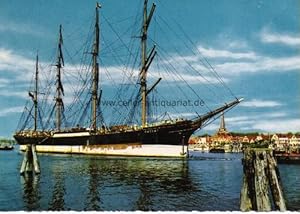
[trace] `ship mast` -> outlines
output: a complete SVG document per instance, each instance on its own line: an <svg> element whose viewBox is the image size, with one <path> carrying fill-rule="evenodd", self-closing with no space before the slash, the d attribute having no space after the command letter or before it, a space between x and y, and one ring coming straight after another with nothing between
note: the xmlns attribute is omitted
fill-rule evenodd
<svg viewBox="0 0 300 214"><path fill-rule="evenodd" d="M35 80L35 84L34 99L33 98L34 106L34 131L38 130L37 129L37 125L38 109L38 96L37 98L38 94L38 53L36 56L36 65Z"/></svg>
<svg viewBox="0 0 300 214"><path fill-rule="evenodd" d="M98 59L99 49L99 14L98 9L102 7L101 6L98 2L96 5L96 13L95 32L95 37L94 41L92 54L93 66L93 76L92 95L92 130L96 131L97 127L97 121L98 103L98 92L99 72L99 65L97 59Z"/></svg>
<svg viewBox="0 0 300 214"><path fill-rule="evenodd" d="M38 130L37 129L38 110L38 72L39 74L38 69L38 53L36 56L36 61L35 78L35 87L33 93L33 95L31 91L28 92L28 95L32 98L34 105L34 131Z"/></svg>
<svg viewBox="0 0 300 214"><path fill-rule="evenodd" d="M57 65L56 63L57 71L56 90L56 128L59 132L61 129L61 122L62 110L63 106L62 95L64 95L64 92L61 80L61 70L64 65L64 61L62 51L63 40L62 33L62 27L60 24L59 33L58 49L57 58Z"/></svg>
<svg viewBox="0 0 300 214"><path fill-rule="evenodd" d="M141 101L142 115L141 120L143 128L147 123L147 80L146 82L147 71L156 53L155 51L154 53L155 45L153 48L148 57L147 56L147 31L152 17L156 6L157 5L153 4L149 15L149 17L147 13L147 6L148 0L144 0L143 18L143 22L141 40L141 62L142 60L141 67L140 78L141 92L141 96L142 100Z"/></svg>

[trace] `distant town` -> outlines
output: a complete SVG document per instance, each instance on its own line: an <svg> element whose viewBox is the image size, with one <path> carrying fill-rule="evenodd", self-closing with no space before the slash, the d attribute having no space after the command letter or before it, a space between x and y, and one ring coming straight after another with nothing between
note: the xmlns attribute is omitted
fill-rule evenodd
<svg viewBox="0 0 300 214"><path fill-rule="evenodd" d="M240 133L230 132L226 129L225 122L224 114L222 114L220 122L220 127L215 134L211 135L206 134L201 136L192 136L189 141L189 148L196 151L217 152L242 152L246 147L267 148L273 149L277 151L284 152L294 152L299 153L300 149L300 133L279 133L267 134L255 132L251 133Z"/></svg>

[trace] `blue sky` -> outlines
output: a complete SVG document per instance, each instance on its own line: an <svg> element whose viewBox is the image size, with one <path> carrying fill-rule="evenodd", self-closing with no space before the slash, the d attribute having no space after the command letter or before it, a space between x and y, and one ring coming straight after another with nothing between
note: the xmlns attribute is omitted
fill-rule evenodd
<svg viewBox="0 0 300 214"><path fill-rule="evenodd" d="M202 62L205 57L237 97L244 97L245 101L226 114L226 126L231 131L246 131L275 132L300 131L300 92L299 88L300 62L300 3L296 0L249 1L241 0L191 0L187 1L171 0L156 0L157 7L149 32L149 49L156 42L158 52L157 63L153 63L153 70L149 72L149 83L160 77L164 77L157 89L163 95L162 99L183 99L188 98L194 100L199 97L203 98L209 109L233 99L229 91L213 79L211 74L204 68ZM66 65L64 69L73 69L79 65L80 48L88 35L94 15L95 1L30 0L26 1L12 0L2 0L0 4L0 100L0 136L11 137L16 128L28 96L28 89L34 70L35 56L38 49L42 68L45 72L54 59L59 24L63 24L64 44L68 53L65 53ZM105 95L104 99L111 99L115 88L106 77L108 71L117 85L122 82L122 70L127 61L121 57L128 55L128 48L133 36L138 36L140 21L136 21L137 14L141 16L142 0L121 1L117 0L103 0L101 12L101 51L100 61L105 74L100 77ZM171 108L163 108L160 113L166 112L173 117L183 116L192 117L195 112L203 113L208 109L186 108L180 107L175 111ZM184 87L181 81L173 77L174 73L160 70L164 67L170 70L170 64L175 66L180 75L185 78L199 96L193 95L188 86ZM113 59L108 50L113 40L120 43L112 46L118 53L120 60ZM215 132L219 125L218 120L200 132ZM194 76L196 70L213 84L208 84L202 79ZM106 117L112 117L114 113L107 111ZM113 31L109 25L114 25ZM122 42L118 41L121 36Z"/></svg>

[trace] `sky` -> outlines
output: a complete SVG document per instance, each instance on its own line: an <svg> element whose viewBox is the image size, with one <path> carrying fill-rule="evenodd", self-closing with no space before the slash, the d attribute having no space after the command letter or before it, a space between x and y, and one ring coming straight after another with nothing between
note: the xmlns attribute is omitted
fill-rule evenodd
<svg viewBox="0 0 300 214"><path fill-rule="evenodd" d="M153 64L153 70L149 72L149 82L153 82L159 77L164 77L157 89L164 95L161 99L179 99L175 91L181 92L182 99L189 98L194 101L200 97L205 101L207 108L211 109L223 103L233 100L235 96L244 98L243 102L225 114L226 127L229 131L242 132L259 132L272 133L277 132L300 131L300 90L299 86L300 76L300 2L296 0L248 0L190 0L186 1L176 0L157 0L155 13L149 31L149 51L153 44L157 44L157 62ZM35 67L35 57L38 50L42 70L52 69L56 50L59 24L63 26L66 66L72 70L79 66L83 50L82 45L89 37L94 16L95 0L77 0L69 1L55 0L51 1L41 0L1 0L0 6L0 136L11 138L16 129L26 101L31 100L28 96L29 84L32 79ZM101 28L100 43L100 71L106 71L100 79L103 83L103 92L107 92L105 99L112 99L115 86L110 81L117 85L122 83L122 73L127 61L121 57L135 52L129 50L131 42L138 39L140 22L136 20L141 13L143 0L102 0L100 15ZM187 108L179 107L177 112L170 108L165 107L161 112L167 112L172 116L190 116L196 113L204 113L207 109ZM197 133L215 133L219 126L219 118L216 121ZM223 80L223 84L213 78L213 74L204 67L206 60ZM181 76L188 82L189 87L183 87ZM175 70L180 74L180 78L173 77L174 73L170 69ZM108 111L106 118L118 115ZM113 50L114 55L109 55L110 46ZM137 74L139 70L135 68L131 71ZM68 85L76 85L71 79ZM105 78L108 71L111 78ZM48 75L42 74L41 80ZM127 78L135 82L134 77ZM120 60L114 59L117 54ZM196 73L202 76L196 78ZM149 6L154 1L149 1ZM193 86L192 92L189 86Z"/></svg>

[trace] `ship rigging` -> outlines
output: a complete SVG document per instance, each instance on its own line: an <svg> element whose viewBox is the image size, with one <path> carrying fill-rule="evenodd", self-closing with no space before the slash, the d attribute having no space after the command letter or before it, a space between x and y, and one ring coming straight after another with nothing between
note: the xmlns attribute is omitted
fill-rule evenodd
<svg viewBox="0 0 300 214"><path fill-rule="evenodd" d="M49 98L53 88L50 80L44 80L45 85L43 95L42 102L39 101L39 84L38 55L36 61L35 84L34 94L28 93L33 101L33 108L26 107L20 120L20 126L14 137L20 145L34 144L38 152L55 152L89 154L112 155L159 156L186 157L188 153L188 139L194 132L208 124L223 112L229 110L235 106L242 100L234 96L234 100L211 110L208 106L183 76L180 72L170 76L171 72L179 70L175 67L178 62L169 63L163 53L159 55L156 49L164 50L161 46L156 43L148 50L148 40L153 41L147 33L157 5L153 4L148 14L148 0L144 0L143 9L143 18L140 36L140 51L132 51L128 48L133 44L125 45L124 41L104 15L103 18L129 53L129 57L122 72L126 73L120 84L113 84L117 91L112 99L123 98L127 97L131 101L131 106L106 105L102 102L104 87L99 81L107 68L102 66L101 55L114 46L115 41L104 47L100 46L100 35L104 38L100 31L99 10L102 6L97 2L95 10L95 22L93 32L93 41L89 52L87 46L83 50L84 57L87 61L87 52L91 57L91 63L82 63L77 75L72 74L72 80L67 89L77 88L72 93L65 88L63 80L66 76L64 72L66 67L63 52L63 43L62 26L60 26L57 50L56 73L55 83L56 85L54 106L49 105ZM153 96L160 82L167 81L174 76L178 77L208 110L200 115L196 110L196 116L192 119L173 119L166 110L162 115L151 116L150 95ZM148 87L149 70L155 58L161 59L160 63L156 64L156 68L166 68L166 73L158 72L155 80L151 87ZM231 95L234 95L229 88L206 59L200 59L204 66L209 70ZM103 112L111 109L110 119L119 118L113 124L109 125ZM73 94L73 100L65 108L64 98ZM192 71L198 73L204 80L211 81L188 63ZM130 96L125 94L130 89L130 84L122 84L128 79L134 89ZM178 88L186 95L180 84L172 83L171 90ZM139 65L139 69L128 68L131 60L135 66ZM114 82L110 71L106 71L107 76ZM137 63L138 53L140 53L141 63ZM136 79L132 78L134 72L138 74ZM33 118L34 128L29 124ZM54 121L52 116L55 111L56 116ZM111 50L115 59L115 50ZM213 88L218 88L213 82ZM140 120L135 116L140 115ZM35 109L32 117L32 109ZM166 116L171 117L166 120ZM212 89L206 86L211 91Z"/></svg>

